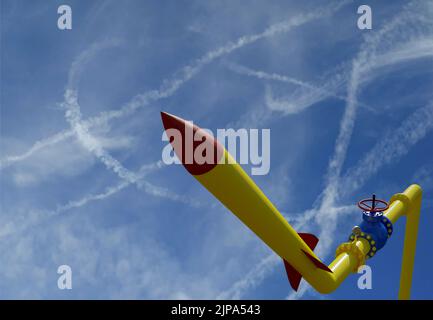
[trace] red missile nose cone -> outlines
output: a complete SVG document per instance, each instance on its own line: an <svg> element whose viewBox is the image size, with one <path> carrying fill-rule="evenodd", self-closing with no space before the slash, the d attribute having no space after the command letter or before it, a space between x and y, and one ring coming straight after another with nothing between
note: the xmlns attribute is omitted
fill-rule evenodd
<svg viewBox="0 0 433 320"><path fill-rule="evenodd" d="M224 148L211 134L195 125L191 122L165 112L161 112L162 121L168 138L177 156L190 174L195 175L203 174L213 169L218 163L224 154Z"/></svg>

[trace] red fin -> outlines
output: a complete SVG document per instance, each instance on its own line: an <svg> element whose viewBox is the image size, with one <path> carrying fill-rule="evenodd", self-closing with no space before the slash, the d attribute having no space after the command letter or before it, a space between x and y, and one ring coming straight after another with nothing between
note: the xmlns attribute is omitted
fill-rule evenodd
<svg viewBox="0 0 433 320"><path fill-rule="evenodd" d="M298 234L310 248L312 250L314 250L319 240L315 235L307 233L298 233Z"/></svg>
<svg viewBox="0 0 433 320"><path fill-rule="evenodd" d="M288 279L292 288L296 291L298 290L299 286L302 276L293 266L283 259ZM314 250L319 240L315 235L307 233L297 233L309 247L312 250ZM332 272L328 267L305 251L302 250L305 255L319 268L327 271Z"/></svg>
<svg viewBox="0 0 433 320"><path fill-rule="evenodd" d="M329 269L328 266L327 266L317 259L307 252L302 249L301 249L304 254L314 263L316 267L326 271L332 273L332 270Z"/></svg>
<svg viewBox="0 0 433 320"><path fill-rule="evenodd" d="M289 281L292 288L296 291L297 291L302 277L302 275L293 267L285 260L283 258L283 260L288 278Z"/></svg>
<svg viewBox="0 0 433 320"><path fill-rule="evenodd" d="M312 250L314 250L319 240L315 235L307 233L298 233L299 235L310 248ZM315 264L315 266L321 269L332 273L332 271L324 264L306 251L302 250L305 255Z"/></svg>

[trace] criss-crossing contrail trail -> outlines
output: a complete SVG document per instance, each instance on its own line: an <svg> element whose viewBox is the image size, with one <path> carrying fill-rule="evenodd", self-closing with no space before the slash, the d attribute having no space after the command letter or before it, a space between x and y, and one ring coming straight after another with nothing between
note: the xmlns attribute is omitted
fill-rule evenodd
<svg viewBox="0 0 433 320"><path fill-rule="evenodd" d="M74 133L70 130L66 129L55 134L47 138L39 140L34 143L30 149L19 155L6 156L5 158L0 160L0 170L5 168L11 165L16 162L19 162L28 158L40 150L49 146L54 145L67 139L74 136Z"/></svg>
<svg viewBox="0 0 433 320"><path fill-rule="evenodd" d="M78 103L78 92L77 88L80 75L87 62L94 57L97 52L110 46L116 45L116 42L108 41L97 43L95 43L86 50L81 53L73 62L69 71L68 83L64 95L64 102L60 105L65 108L65 118L80 143L109 169L116 173L121 178L130 183L135 183L138 179L137 175L124 167L118 160L114 158L103 148L101 144L90 132L88 127L82 123L82 117L80 107Z"/></svg>
<svg viewBox="0 0 433 320"><path fill-rule="evenodd" d="M305 14L297 15L285 21L270 26L260 33L242 36L235 41L226 43L225 45L207 53L189 65L184 67L171 78L165 80L158 90L152 90L142 94L138 94L118 110L101 112L98 116L82 121L83 125L88 128L102 124L114 119L126 116L131 114L136 110L145 106L154 101L172 96L180 87L200 72L202 68L217 59L264 38L287 32L310 21L328 16L353 0L347 0L345 1L335 2L327 6ZM19 161L26 159L36 152L46 147L60 142L74 135L71 129L63 132L58 133L51 137L40 140L34 143L32 147L21 155L17 155L7 156L0 161L0 170L5 168Z"/></svg>
<svg viewBox="0 0 433 320"><path fill-rule="evenodd" d="M342 86L346 80L343 74L337 74L322 87L316 86L308 82L304 81L288 76L275 73L268 73L264 71L260 70L255 70L242 65L226 62L225 65L228 69L234 72L239 74L264 80L269 80L281 82L294 85L309 90L311 94L317 96L316 100L318 101L322 100L326 97L333 97L345 101L346 97L337 93L338 88Z"/></svg>
<svg viewBox="0 0 433 320"><path fill-rule="evenodd" d="M270 86L265 85L265 101L268 108L257 108L252 110L236 122L233 122L227 125L236 127L240 125L244 126L248 126L252 124L264 126L268 122L275 118L274 112L287 116L301 112L314 105L328 98L333 98L347 102L347 97L338 93L339 89L347 83L350 74L347 70L343 69L348 63L343 63L329 71L324 85L320 86L314 85L309 82L300 80L292 77L275 73L269 73L260 70L256 70L237 64L226 61L222 63L230 70L236 73L266 81L276 81L294 85L298 87L290 97L284 97L284 99L274 98ZM362 102L358 102L359 105L371 112L377 113L377 110Z"/></svg>
<svg viewBox="0 0 433 320"><path fill-rule="evenodd" d="M24 218L24 221L17 220L16 224L10 222L0 229L0 238L28 230L29 227L65 211L75 208L81 207L92 201L101 200L105 199L132 184L135 184L140 189L151 195L166 198L195 206L199 205L198 201L192 200L187 197L178 195L166 189L154 185L143 179L148 172L162 167L162 162L158 161L151 165L143 165L138 173L133 172L124 167L120 162L109 154L98 140L90 134L88 127L82 123L80 107L78 103L78 97L76 89L79 77L86 63L92 58L101 50L118 44L118 42L109 40L95 43L86 50L81 53L73 62L69 72L69 79L66 87L64 101L61 105L65 108L65 117L67 121L71 126L71 133L75 135L81 144L107 167L119 176L123 181L116 186L107 188L104 193L86 195L82 198L78 200L72 201L58 207L53 211L42 210Z"/></svg>
<svg viewBox="0 0 433 320"><path fill-rule="evenodd" d="M114 195L120 192L133 184L132 182L123 179L120 183L105 188L104 192L93 194L88 194L77 200L71 200L66 203L61 205L57 205L56 209L52 210L38 210L31 213L31 215L18 217L15 221L9 221L6 223L0 225L0 239L3 239L12 235L17 236L42 223L48 220L72 209L80 208L92 202L105 200ZM139 189L143 189L147 193L159 197L166 198L187 204L193 207L204 206L201 202L191 199L187 197L178 195L164 188L158 187L151 184L144 180L147 174L148 174L163 167L162 161L158 161L154 163L142 165L136 176L135 184Z"/></svg>
<svg viewBox="0 0 433 320"><path fill-rule="evenodd" d="M143 165L136 175L137 180L135 183L139 188L144 189L146 193L159 197L166 198L187 204L193 207L203 206L200 202L184 196L178 195L166 189L152 185L144 180L145 176L150 173L163 167L164 166L162 161L158 161L154 163ZM56 209L48 214L47 217L55 215L75 208L79 208L84 206L91 202L104 200L118 193L133 184L126 179L115 185L107 187L102 193L93 194L89 194L77 200L72 200L62 205L58 205Z"/></svg>
<svg viewBox="0 0 433 320"><path fill-rule="evenodd" d="M255 70L242 65L230 62L225 62L224 65L230 70L239 74L267 81L275 81L294 85L304 90L298 93L293 99L286 98L282 101L274 99L269 88L267 86L266 97L266 101L269 108L274 111L280 111L285 115L297 113L327 98L334 98L343 101L347 101L347 96L338 93L339 89L347 82L348 75L344 72L337 72L328 78L323 86L319 86L285 75L274 73L270 73L260 70ZM364 103L360 103L358 104L373 112L375 110Z"/></svg>
<svg viewBox="0 0 433 320"><path fill-rule="evenodd" d="M16 221L12 221L0 226L0 239L14 234L15 235L24 232L30 228L49 219L69 210L79 208L84 206L91 202L95 201L104 200L128 187L131 183L123 179L119 184L107 187L103 192L95 194L89 194L77 200L73 200L61 205L57 205L56 209L52 210L42 210L30 216L22 217ZM155 162L141 166L141 167L137 174L138 182L145 178L145 176L151 172L163 167L162 161Z"/></svg>
<svg viewBox="0 0 433 320"><path fill-rule="evenodd" d="M409 152L410 148L426 136L433 128L433 100L428 105L417 110L411 115L400 125L396 131L389 133L382 139L358 162L356 166L348 171L342 179L341 186L341 191L342 195L350 194L364 185L368 177L376 174L381 166L388 164L392 161L401 157Z"/></svg>
<svg viewBox="0 0 433 320"><path fill-rule="evenodd" d="M96 201L102 200L106 199L119 192L131 185L131 183L127 181L123 180L118 184L114 186L107 187L104 192L96 194L89 194L80 199L76 200L72 200L62 205L58 206L52 213L54 215L67 211L74 208L79 208L84 206L91 202ZM156 170L162 167L163 165L161 161L142 166L137 174L138 181L145 177L145 175L152 171Z"/></svg>
<svg viewBox="0 0 433 320"><path fill-rule="evenodd" d="M230 70L236 73L243 75L265 80L272 80L294 85L306 88L315 91L319 91L324 93L328 96L333 96L337 98L342 100L346 100L346 97L338 94L334 92L330 92L323 88L314 85L308 82L297 79L293 77L288 76L275 73L269 73L264 71L252 69L243 65L231 62L224 62L224 65ZM345 80L342 75L337 74L337 75L333 82L336 82L335 88L336 87L342 84Z"/></svg>
<svg viewBox="0 0 433 320"><path fill-rule="evenodd" d="M170 199L174 201L178 201L186 203L197 204L193 201L190 201L185 197L170 192L164 188L158 187L146 181L142 180L142 176L133 172L126 168L116 159L107 152L99 141L91 134L87 125L83 123L80 107L78 100L78 92L77 88L80 75L88 61L94 57L98 51L114 45L118 45L118 41L113 41L107 40L102 42L97 42L92 45L86 50L81 53L73 62L69 72L68 83L65 90L64 101L61 105L65 110L65 119L70 125L72 130L81 144L110 170L116 174L128 184L135 184L149 194Z"/></svg>
<svg viewBox="0 0 433 320"><path fill-rule="evenodd" d="M66 108L65 117L79 141L87 150L93 154L109 169L116 173L121 178L131 183L134 183L138 180L136 174L127 169L116 159L111 156L102 146L97 139L90 134L88 128L81 123L81 114L78 102L77 93L71 89L67 89L65 93L65 101L62 105Z"/></svg>

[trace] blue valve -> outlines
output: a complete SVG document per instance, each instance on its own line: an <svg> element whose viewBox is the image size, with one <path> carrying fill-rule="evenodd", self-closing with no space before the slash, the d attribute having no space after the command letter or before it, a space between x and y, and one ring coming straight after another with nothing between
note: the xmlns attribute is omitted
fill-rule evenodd
<svg viewBox="0 0 433 320"><path fill-rule="evenodd" d="M383 200L378 200L375 195L370 199L365 199L360 201L358 205L363 211L361 224L353 229L352 233L349 238L349 241L353 241L357 238L364 238L370 243L370 250L366 255L367 259L373 257L377 251L381 249L386 243L388 238L392 235L393 229L392 222L382 213L389 207L387 202ZM382 204L382 207L377 206L377 204ZM369 201L372 205L368 205Z"/></svg>

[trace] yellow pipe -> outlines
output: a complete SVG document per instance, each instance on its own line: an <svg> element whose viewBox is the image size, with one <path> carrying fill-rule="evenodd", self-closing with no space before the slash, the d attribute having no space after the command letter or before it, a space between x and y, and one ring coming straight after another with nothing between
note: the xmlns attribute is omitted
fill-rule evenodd
<svg viewBox="0 0 433 320"><path fill-rule="evenodd" d="M384 212L384 215L394 224L403 214L404 216L405 208L406 210L405 205L402 201L398 200L395 201L390 204L390 205L388 210Z"/></svg>
<svg viewBox="0 0 433 320"><path fill-rule="evenodd" d="M359 266L364 264L366 254L370 251L370 245L368 241L364 238L360 238L351 243L342 243L337 250L336 259L328 267L334 272L334 278L336 286L334 289L335 290L341 283L351 272L355 272L358 270Z"/></svg>
<svg viewBox="0 0 433 320"><path fill-rule="evenodd" d="M397 212L393 213L389 216L388 214L389 210L385 215L393 222L390 217L396 215L396 219L402 215L406 215L406 222L404 246L403 250L402 265L400 279L400 286L398 298L401 300L406 300L410 299L410 295L413 271L415 255L419 221L421 209L422 191L421 187L419 185L413 184L404 191L403 193L394 195L390 200L391 206L395 205L402 209Z"/></svg>

